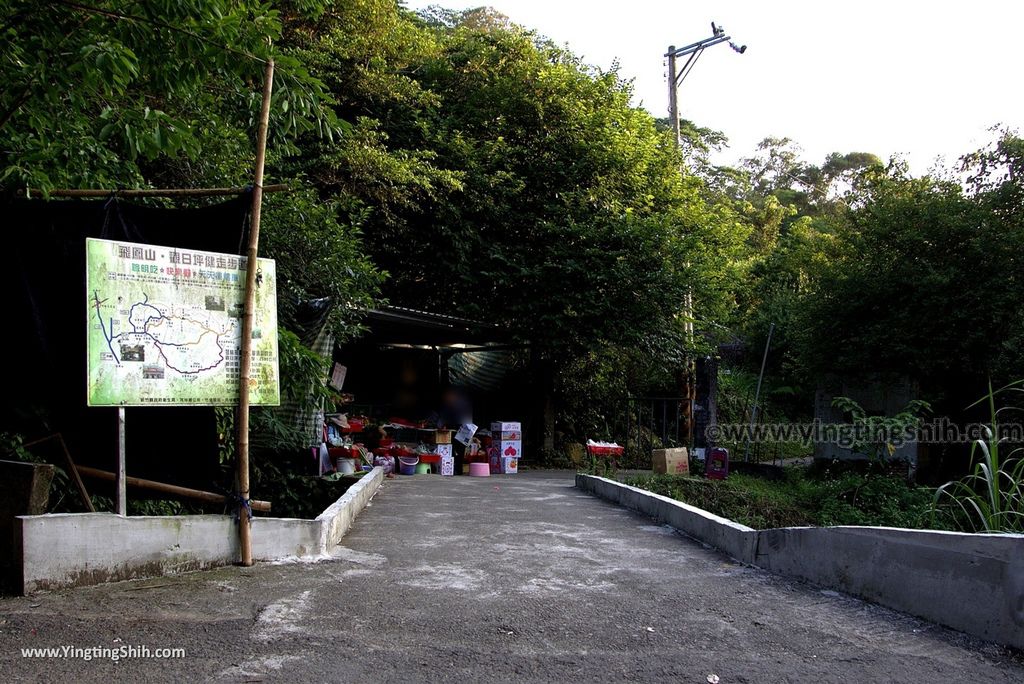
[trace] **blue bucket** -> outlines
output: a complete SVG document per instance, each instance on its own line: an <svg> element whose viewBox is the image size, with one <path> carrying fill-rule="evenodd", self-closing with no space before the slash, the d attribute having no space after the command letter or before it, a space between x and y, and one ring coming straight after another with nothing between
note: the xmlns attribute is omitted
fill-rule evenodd
<svg viewBox="0 0 1024 684"><path fill-rule="evenodd" d="M420 458L399 457L399 472L403 475L415 475L417 466Z"/></svg>

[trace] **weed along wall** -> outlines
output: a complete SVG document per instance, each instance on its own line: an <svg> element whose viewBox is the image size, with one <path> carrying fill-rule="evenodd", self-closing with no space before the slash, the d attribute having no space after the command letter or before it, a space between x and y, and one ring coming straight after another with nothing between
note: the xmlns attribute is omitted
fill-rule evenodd
<svg viewBox="0 0 1024 684"><path fill-rule="evenodd" d="M1024 649L1024 534L978 534L874 527L784 528L755 530L675 500L600 477L578 474L575 481L578 488L666 523L700 541L712 545L741 562L843 592L999 643Z"/></svg>
<svg viewBox="0 0 1024 684"><path fill-rule="evenodd" d="M75 513L25 516L15 518L15 561L21 570L16 584L23 593L180 573L235 563L238 559L238 537L233 517L223 515L157 516L121 516L110 513ZM256 560L271 560L289 557L310 558L328 554L350 527L355 517L378 490L383 479L383 470L378 467L365 476L314 520L255 517L252 522L253 555Z"/></svg>

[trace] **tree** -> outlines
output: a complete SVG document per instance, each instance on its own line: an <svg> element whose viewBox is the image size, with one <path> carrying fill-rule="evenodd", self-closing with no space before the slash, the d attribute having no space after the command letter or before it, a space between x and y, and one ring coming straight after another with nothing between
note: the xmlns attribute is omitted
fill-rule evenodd
<svg viewBox="0 0 1024 684"><path fill-rule="evenodd" d="M283 141L294 132L313 129L332 136L340 125L324 106L324 90L300 63L270 46L282 33L279 13L255 2L202 2L111 0L93 3L5 0L0 3L0 26L4 37L0 53L0 130L5 141L0 180L6 187L114 187L139 184L145 177L137 162L176 157L199 160L222 132L240 122L253 124L259 105L258 85L265 61L273 55L278 63L273 129Z"/></svg>

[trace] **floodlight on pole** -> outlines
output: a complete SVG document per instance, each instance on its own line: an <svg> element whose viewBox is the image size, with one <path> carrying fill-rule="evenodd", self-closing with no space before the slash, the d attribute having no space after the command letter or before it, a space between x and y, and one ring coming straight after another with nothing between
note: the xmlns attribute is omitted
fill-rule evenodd
<svg viewBox="0 0 1024 684"><path fill-rule="evenodd" d="M670 46L664 56L668 59L669 110L671 123L677 147L682 147L680 119L678 101L678 87L690 72L705 49L721 43L727 43L738 54L744 54L748 46L733 43L731 36L727 35L724 27L711 22L712 36L680 48ZM684 317L684 333L688 349L683 389L685 399L684 410L686 421L687 446L693 447L693 423L696 379L692 353L694 346L693 303L692 289L688 288L683 301ZM677 60L681 57L688 57L681 69L677 68Z"/></svg>

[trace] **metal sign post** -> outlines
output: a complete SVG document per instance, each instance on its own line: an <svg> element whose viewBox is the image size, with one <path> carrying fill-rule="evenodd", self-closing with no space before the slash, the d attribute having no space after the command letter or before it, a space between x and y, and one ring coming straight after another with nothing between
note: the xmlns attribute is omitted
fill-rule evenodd
<svg viewBox="0 0 1024 684"><path fill-rule="evenodd" d="M126 516L126 437L125 406L119 406L117 410L118 434L118 462L116 474L116 499L117 497L116 509L117 515Z"/></svg>

